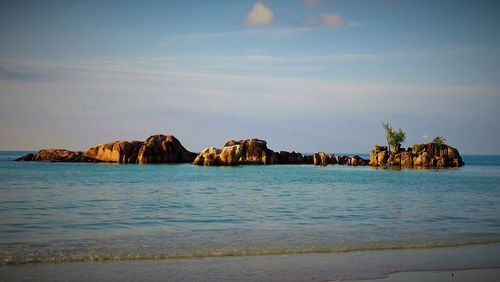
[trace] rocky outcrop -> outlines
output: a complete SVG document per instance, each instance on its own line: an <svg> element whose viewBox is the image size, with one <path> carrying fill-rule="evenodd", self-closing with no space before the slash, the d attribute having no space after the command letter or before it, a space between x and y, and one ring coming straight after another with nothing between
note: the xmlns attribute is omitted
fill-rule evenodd
<svg viewBox="0 0 500 282"><path fill-rule="evenodd" d="M258 139L237 140L229 140L224 146L219 149L212 147L208 147L198 154L193 162L194 165L215 166L230 166L246 164L259 164L261 165L277 163L277 157L272 150L268 149L266 141Z"/></svg>
<svg viewBox="0 0 500 282"><path fill-rule="evenodd" d="M401 149L398 151L389 153L386 146L374 146L370 152L370 159L369 164L372 166L390 166L413 167L433 167L437 168L454 167L459 167L464 165L463 161L457 149L445 144L429 143L425 144L416 144L407 149Z"/></svg>
<svg viewBox="0 0 500 282"><path fill-rule="evenodd" d="M257 139L253 139L239 140L240 141L231 140L226 143L223 148L228 147L237 146L239 145L238 149L241 150L241 157L237 164L269 164L273 163L273 151L267 148L267 142L264 140ZM226 149L221 151L227 151Z"/></svg>
<svg viewBox="0 0 500 282"><path fill-rule="evenodd" d="M300 153L294 151L290 152L286 151L279 151L281 152L276 152L274 153L276 161L275 164L313 164L313 157L311 156L304 155Z"/></svg>
<svg viewBox="0 0 500 282"><path fill-rule="evenodd" d="M84 152L76 152L60 149L49 149L41 150L34 154L29 154L17 159L19 161L37 161L72 162L91 162L128 163L139 163L143 164L150 163L189 163L193 161L197 154L188 151L182 145L178 139L171 135L154 135L147 138L145 142L139 141L119 141L98 145L90 148Z"/></svg>
<svg viewBox="0 0 500 282"><path fill-rule="evenodd" d="M242 144L237 144L235 145L225 146L220 149L217 149L213 147L208 147L198 154L193 162L194 165L213 166L231 166L238 165L242 163Z"/></svg>
<svg viewBox="0 0 500 282"><path fill-rule="evenodd" d="M351 166L364 166L368 165L369 161L369 160L364 159L359 156L356 155L356 156L351 157L347 159L346 164L346 165Z"/></svg>
<svg viewBox="0 0 500 282"><path fill-rule="evenodd" d="M137 163L137 158L139 150L144 143L140 141L116 141L109 143L103 144L92 147L85 151L84 156L97 160L101 162L118 163Z"/></svg>
<svg viewBox="0 0 500 282"><path fill-rule="evenodd" d="M339 156L338 159L338 164L341 165L346 165L349 159L349 157L345 155L341 156Z"/></svg>
<svg viewBox="0 0 500 282"><path fill-rule="evenodd" d="M60 162L95 162L96 160L87 157L80 151L76 151L76 152L63 149L42 149L33 154L34 153L30 153L20 158L16 159L16 161L39 161Z"/></svg>
<svg viewBox="0 0 500 282"><path fill-rule="evenodd" d="M283 151L275 152L267 147L267 143L265 140L255 139L246 139L237 141L233 140L226 142L224 146L218 149L213 147L209 147L203 150L196 158L193 163L195 165L203 165L208 166L212 165L219 166L227 166L251 164L256 165L283 164L313 164L313 156L304 156L303 154L292 151L292 152Z"/></svg>
<svg viewBox="0 0 500 282"><path fill-rule="evenodd" d="M152 163L191 163L196 158L196 154L189 151L184 148L178 139L171 135L154 135L147 138L143 144L140 147L137 154L137 163L143 164Z"/></svg>
<svg viewBox="0 0 500 282"><path fill-rule="evenodd" d="M387 147L385 146L380 146L376 145L371 149L370 154L369 166L378 166L386 164L389 156L388 154Z"/></svg>
<svg viewBox="0 0 500 282"><path fill-rule="evenodd" d="M314 154L313 157L313 161L314 165L327 166L327 165L336 163L336 159L334 155L330 156L329 155L325 153L320 151L320 152ZM331 161L334 160L333 162Z"/></svg>

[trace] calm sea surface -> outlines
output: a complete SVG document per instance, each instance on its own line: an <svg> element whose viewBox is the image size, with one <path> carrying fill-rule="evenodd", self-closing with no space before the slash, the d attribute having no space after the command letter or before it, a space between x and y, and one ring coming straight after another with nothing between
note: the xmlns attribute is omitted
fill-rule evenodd
<svg viewBox="0 0 500 282"><path fill-rule="evenodd" d="M293 253L402 248L418 248L496 242L500 242L500 156L464 156L466 167L438 170L395 170L364 167L293 165L224 167L199 167L186 164L164 165L131 165L64 163L18 162L11 161L26 152L0 152L0 263L126 259L183 258L206 256Z"/></svg>

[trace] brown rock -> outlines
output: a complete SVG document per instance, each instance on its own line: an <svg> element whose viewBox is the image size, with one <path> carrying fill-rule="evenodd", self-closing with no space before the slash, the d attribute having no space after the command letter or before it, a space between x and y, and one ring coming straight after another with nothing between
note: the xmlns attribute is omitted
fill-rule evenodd
<svg viewBox="0 0 500 282"><path fill-rule="evenodd" d="M84 154L85 157L94 159L102 162L119 163L137 163L137 155L140 148L143 144L143 142L137 141L116 141L110 143L98 145L88 149Z"/></svg>
<svg viewBox="0 0 500 282"><path fill-rule="evenodd" d="M207 166L220 165L220 158L217 156L220 154L221 150L219 150L213 147L208 147L198 154L194 161L193 162L194 165L200 165Z"/></svg>
<svg viewBox="0 0 500 282"><path fill-rule="evenodd" d="M370 154L370 156L369 165L374 166L384 166L387 164L388 156L387 146L380 146L376 145L371 149Z"/></svg>
<svg viewBox="0 0 500 282"><path fill-rule="evenodd" d="M369 160L366 160L362 158L361 157L356 155L356 156L351 157L347 159L346 164L346 165L351 166L365 166L369 164Z"/></svg>
<svg viewBox="0 0 500 282"><path fill-rule="evenodd" d="M325 153L323 152L318 152L313 155L313 161L314 165L317 165L326 166L329 164L331 164L331 157Z"/></svg>
<svg viewBox="0 0 500 282"><path fill-rule="evenodd" d="M171 135L163 135L154 135L147 138L145 142L141 145L137 155L137 162L141 164L152 163L190 163L196 158L196 154L188 151L182 145L178 139Z"/></svg>
<svg viewBox="0 0 500 282"><path fill-rule="evenodd" d="M220 165L227 165L231 166L239 164L242 156L242 145L233 145L231 146L226 146L221 148L219 156L220 160Z"/></svg>
<svg viewBox="0 0 500 282"><path fill-rule="evenodd" d="M33 154L31 153L17 159L15 161L38 161L61 162L92 162L96 160L85 157L81 151L76 151L76 152L63 149L42 149Z"/></svg>
<svg viewBox="0 0 500 282"><path fill-rule="evenodd" d="M398 153L392 153L384 156L384 151L381 146L374 146L370 152L370 165L375 166L380 165L387 156L386 163L392 166L417 167L437 167L460 166L464 164L458 150L450 146L444 144L430 143L425 144L415 144L406 150L402 150Z"/></svg>
<svg viewBox="0 0 500 282"><path fill-rule="evenodd" d="M406 167L413 167L413 155L410 150L405 152L401 153L401 166Z"/></svg>

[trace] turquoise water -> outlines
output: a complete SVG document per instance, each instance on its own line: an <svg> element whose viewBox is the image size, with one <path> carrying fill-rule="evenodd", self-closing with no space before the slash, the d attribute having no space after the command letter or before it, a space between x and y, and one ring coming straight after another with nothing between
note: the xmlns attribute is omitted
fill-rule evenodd
<svg viewBox="0 0 500 282"><path fill-rule="evenodd" d="M364 167L293 165L224 167L200 167L187 164L159 165L132 165L65 163L17 162L11 161L25 152L0 152L0 262L5 263L164 258L208 256L343 251L349 250L432 247L494 242L500 242L500 156L464 156L466 167L438 170L395 170Z"/></svg>

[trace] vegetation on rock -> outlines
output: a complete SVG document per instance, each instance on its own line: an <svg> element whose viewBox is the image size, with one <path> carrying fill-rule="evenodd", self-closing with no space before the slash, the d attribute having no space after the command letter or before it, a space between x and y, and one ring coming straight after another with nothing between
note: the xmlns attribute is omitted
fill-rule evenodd
<svg viewBox="0 0 500 282"><path fill-rule="evenodd" d="M406 134L400 127L397 131L392 129L388 122L384 122L386 123L383 123L383 129L384 127L386 133L385 134L387 142L389 149L390 152L391 150L396 153L398 152L402 144L406 138Z"/></svg>

